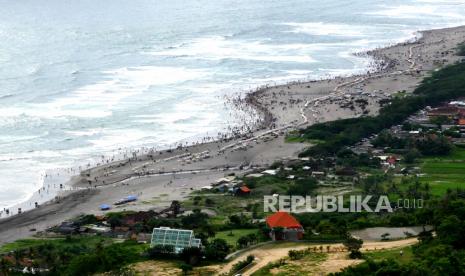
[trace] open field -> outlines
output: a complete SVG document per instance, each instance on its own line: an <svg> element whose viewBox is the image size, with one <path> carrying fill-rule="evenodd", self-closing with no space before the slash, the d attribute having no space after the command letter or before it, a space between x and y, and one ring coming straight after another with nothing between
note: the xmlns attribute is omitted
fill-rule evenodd
<svg viewBox="0 0 465 276"><path fill-rule="evenodd" d="M319 275L323 270L325 273L336 272L348 266L358 264L364 260L357 260L349 259L346 252L339 252L343 245L339 244L291 242L282 242L263 245L263 246L242 252L238 257L232 260L221 268L218 272L218 274L229 272L233 264L234 264L250 255L256 256L256 264L242 274L245 275L275 275L276 272L283 272L279 275L299 275L299 273L305 273L309 275ZM367 242L363 244L361 251L371 253L375 251L388 252L391 248L393 252L399 252L400 248L404 248L413 245L419 241L415 238L401 240L382 242ZM303 259L295 261L289 261L287 253L291 250L302 250L310 247L319 248L322 247L322 252L313 252ZM306 265L298 265L300 261L306 262ZM384 257L380 255L375 258ZM280 261L284 258L284 262ZM328 245L330 250L328 252Z"/></svg>
<svg viewBox="0 0 465 276"><path fill-rule="evenodd" d="M214 238L224 239L228 244L232 246L236 246L237 242L237 241L240 237L245 236L249 234L259 234L257 229L232 229L234 230L229 230L225 231L217 232Z"/></svg>
<svg viewBox="0 0 465 276"><path fill-rule="evenodd" d="M313 253L302 257L304 258L293 261L287 259L283 265L279 262L269 264L252 274L254 276L258 276L275 275L279 276L294 275L309 275L323 272L319 269L319 265L324 261L328 259L328 253Z"/></svg>
<svg viewBox="0 0 465 276"><path fill-rule="evenodd" d="M413 255L412 248L413 247L409 246L408 247L392 249L382 250L370 252L365 252L365 257L370 258L377 261L392 259L394 259L399 262L404 264L408 263L412 260L414 256ZM404 251L403 252L402 256L400 255L400 251Z"/></svg>
<svg viewBox="0 0 465 276"><path fill-rule="evenodd" d="M432 195L442 195L446 193L448 189L465 188L465 149L461 148L456 148L452 154L444 157L424 158L420 166L422 171L425 175L420 178L421 181L425 183L429 183Z"/></svg>

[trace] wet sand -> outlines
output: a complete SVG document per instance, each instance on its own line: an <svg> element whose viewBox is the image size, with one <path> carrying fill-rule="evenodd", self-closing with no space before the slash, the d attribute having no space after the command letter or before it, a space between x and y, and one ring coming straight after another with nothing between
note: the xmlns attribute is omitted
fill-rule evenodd
<svg viewBox="0 0 465 276"><path fill-rule="evenodd" d="M388 98L399 91L411 92L431 71L462 59L454 55L457 44L465 41L465 26L424 32L422 38L414 42L401 44L368 52L376 61L372 71L365 75L298 83L261 88L245 97L244 104L253 106L264 116L258 130L244 134L234 133L238 137L160 152L135 152L132 157L122 161L106 160L104 164L91 168L72 178L68 185L79 192L67 192L61 195L59 201L53 201L38 208L12 217L0 220L0 244L33 235L32 227L40 231L83 213L101 214L97 207L103 203L110 204L128 195L139 195L139 201L119 207L113 210L142 210L162 208L168 206L172 200L185 198L192 191L201 188L230 173L241 175L255 169L264 168L277 160L295 158L300 150L309 145L284 143L284 136L287 131L308 126L315 123L370 114L376 114L380 106L379 101Z"/></svg>

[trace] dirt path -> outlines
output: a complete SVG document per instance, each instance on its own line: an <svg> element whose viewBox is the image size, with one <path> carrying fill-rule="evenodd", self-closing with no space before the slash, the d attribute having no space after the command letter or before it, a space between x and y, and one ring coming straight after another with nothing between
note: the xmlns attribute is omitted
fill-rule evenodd
<svg viewBox="0 0 465 276"><path fill-rule="evenodd" d="M348 253L344 252L338 252L334 253L329 253L327 259L319 265L319 270L324 272L326 274L338 272L347 267L361 263L364 260L356 259L348 259L347 256ZM402 248L417 243L418 241L415 237L410 239L387 242L369 242L363 245L362 251L372 251L384 249L389 249Z"/></svg>
<svg viewBox="0 0 465 276"><path fill-rule="evenodd" d="M342 244L310 244L288 243L276 243L272 244L268 244L261 247L250 250L243 253L237 258L233 260L221 268L218 272L218 274L226 273L230 271L233 264L245 259L249 255L254 255L256 258L256 264L247 271L242 274L245 275L250 275L271 262L274 262L287 256L290 250L301 250L310 247L318 247L322 245L325 250L328 245L334 248L340 248L344 246ZM347 259L347 253L345 252L328 253L328 259L321 263L319 270L327 273L336 272L346 267L357 264L364 260L355 260ZM419 242L416 238L402 240L385 242L368 242L363 244L362 251L369 251L385 249L399 248L408 246Z"/></svg>

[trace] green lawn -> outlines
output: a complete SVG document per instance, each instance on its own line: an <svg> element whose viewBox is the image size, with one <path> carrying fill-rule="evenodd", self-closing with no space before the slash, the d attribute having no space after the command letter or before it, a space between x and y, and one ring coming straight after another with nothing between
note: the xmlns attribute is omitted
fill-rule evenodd
<svg viewBox="0 0 465 276"><path fill-rule="evenodd" d="M226 240L226 242L232 246L236 246L237 241L240 237L253 233L257 235L258 237L259 233L257 229L232 229L234 230L229 230L225 231L217 232L214 238L218 238ZM232 237L231 235L232 232Z"/></svg>
<svg viewBox="0 0 465 276"><path fill-rule="evenodd" d="M443 195L448 189L465 188L465 149L461 148L456 148L450 155L442 157L424 158L422 160L421 167L422 173L427 174L421 178L422 182L430 184L432 195Z"/></svg>
<svg viewBox="0 0 465 276"><path fill-rule="evenodd" d="M410 245L409 247L405 247L400 249L398 248L396 249L382 250L370 252L365 252L364 255L366 258L370 258L377 261L385 260L389 259L393 259L397 261L402 264L404 264L408 263L412 261L414 257L412 252L412 248ZM401 249L403 251L403 255L401 257L400 254Z"/></svg>

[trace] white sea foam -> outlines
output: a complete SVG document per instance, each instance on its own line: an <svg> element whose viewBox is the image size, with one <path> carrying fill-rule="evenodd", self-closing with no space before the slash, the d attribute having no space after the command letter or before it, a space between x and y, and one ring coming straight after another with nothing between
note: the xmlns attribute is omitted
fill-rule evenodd
<svg viewBox="0 0 465 276"><path fill-rule="evenodd" d="M0 108L0 117L17 117L23 115L32 117L51 118L67 117L66 116L81 118L98 118L110 116L119 103L125 99L136 95L141 94L152 86L158 86L169 85L207 76L206 70L196 69L189 69L181 67L167 67L143 66L139 67L122 68L103 72L105 80L82 87L50 102L38 104L31 104L19 107L6 107Z"/></svg>
<svg viewBox="0 0 465 276"><path fill-rule="evenodd" d="M425 3L442 4L465 4L463 0L415 0L415 2Z"/></svg>
<svg viewBox="0 0 465 276"><path fill-rule="evenodd" d="M80 130L70 131L66 131L66 133L75 136L81 136L79 137L86 136L92 136L100 133L104 130L101 128L99 129L94 129Z"/></svg>
<svg viewBox="0 0 465 276"><path fill-rule="evenodd" d="M107 151L115 148L122 147L126 147L129 145L136 145L143 140L149 142L150 137L154 137L150 132L137 129L121 129L119 130L115 129L110 130L105 130L100 133L100 137L97 139L88 139L93 145L93 149L97 149L100 151Z"/></svg>
<svg viewBox="0 0 465 276"><path fill-rule="evenodd" d="M291 22L281 24L292 28L287 32L296 33L300 33L312 35L325 36L351 36L358 37L367 35L365 31L368 27L364 26L344 24L331 23L319 22L307 22L303 23Z"/></svg>
<svg viewBox="0 0 465 276"><path fill-rule="evenodd" d="M182 58L190 58L211 60L237 59L242 60L250 60L270 62L286 62L309 63L316 61L311 56L312 45L306 44L267 44L261 41L253 41L229 39L222 36L212 36L196 39L190 43L183 44L178 47L159 51L153 51L149 53L156 56L166 56Z"/></svg>
<svg viewBox="0 0 465 276"><path fill-rule="evenodd" d="M392 18L411 19L415 19L425 17L425 16L452 19L450 18L463 20L463 16L464 15L440 5L405 5L393 6L385 6L380 7L382 8L378 11L371 12L365 13L369 15L388 17Z"/></svg>

